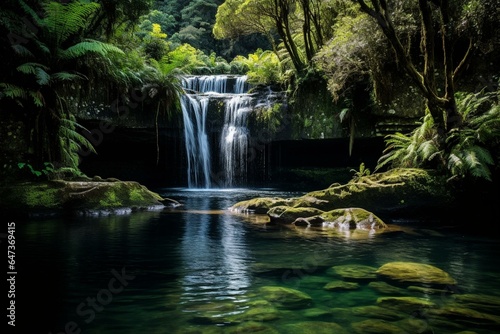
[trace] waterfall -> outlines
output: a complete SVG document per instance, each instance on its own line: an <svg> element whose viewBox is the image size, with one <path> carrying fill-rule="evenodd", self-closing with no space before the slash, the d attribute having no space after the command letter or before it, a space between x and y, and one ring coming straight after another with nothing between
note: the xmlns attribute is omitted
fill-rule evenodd
<svg viewBox="0 0 500 334"><path fill-rule="evenodd" d="M206 131L206 122L208 106L208 98L204 98L199 100L187 94L182 96L181 105L183 116L185 142L187 157L187 162L188 188L210 188L210 152L208 142L208 137Z"/></svg>
<svg viewBox="0 0 500 334"><path fill-rule="evenodd" d="M209 75L205 76L187 76L182 78L182 83L185 93L182 97L181 104L183 115L185 143L187 159L188 188L230 187L244 185L247 177L247 156L249 131L246 126L247 114L252 110L254 102L252 96L247 93L248 89L247 76ZM213 141L208 137L207 120L209 116L211 124L215 124L216 115L211 114L208 107L212 99L217 99L224 104L224 116L218 145L220 156L211 159L211 151L216 151L217 147L212 147L208 144ZM217 129L210 129L210 133L218 133ZM213 169L218 166L220 170Z"/></svg>
<svg viewBox="0 0 500 334"><path fill-rule="evenodd" d="M221 164L224 177L223 184L227 187L231 187L245 183L247 172L247 164L248 132L246 125L247 114L251 111L251 97L243 95L236 95L229 100L226 104L225 111L224 124L221 137Z"/></svg>

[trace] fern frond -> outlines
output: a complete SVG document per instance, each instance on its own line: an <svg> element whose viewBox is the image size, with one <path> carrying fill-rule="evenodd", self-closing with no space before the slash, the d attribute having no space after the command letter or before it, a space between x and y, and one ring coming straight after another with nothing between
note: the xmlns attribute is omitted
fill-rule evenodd
<svg viewBox="0 0 500 334"><path fill-rule="evenodd" d="M95 2L89 2L75 1L64 4L53 1L44 4L44 8L46 15L42 23L43 26L53 38L54 45L60 45L68 39L68 38L87 26L89 17L101 6Z"/></svg>
<svg viewBox="0 0 500 334"><path fill-rule="evenodd" d="M27 48L24 45L20 44L13 44L12 47L15 53L20 56L25 57L35 57L33 53Z"/></svg>
<svg viewBox="0 0 500 334"><path fill-rule="evenodd" d="M111 44L89 39L88 39L70 47L65 50L62 50L60 55L62 59L73 59L88 55L92 53L96 53L102 56L104 56L109 53L114 52L124 54L124 52L119 48Z"/></svg>
<svg viewBox="0 0 500 334"><path fill-rule="evenodd" d="M28 62L21 65L16 68L19 72L26 74L36 74L37 69L42 68L40 69L48 70L48 67L39 63L32 62Z"/></svg>
<svg viewBox="0 0 500 334"><path fill-rule="evenodd" d="M51 75L52 79L58 81L76 81L81 80L86 78L81 74L65 72L58 72Z"/></svg>
<svg viewBox="0 0 500 334"><path fill-rule="evenodd" d="M25 89L15 85L6 83L0 83L0 88L4 88L2 90L2 95L6 97L14 99L18 98L22 99L26 99L28 95L28 91Z"/></svg>
<svg viewBox="0 0 500 334"><path fill-rule="evenodd" d="M89 150L93 153L96 153L95 149L91 142L87 138L76 131L75 128L79 128L83 129L88 132L88 130L75 121L67 119L61 119L61 126L59 132L60 137L63 139L69 140L70 142L75 144L77 149L85 148Z"/></svg>

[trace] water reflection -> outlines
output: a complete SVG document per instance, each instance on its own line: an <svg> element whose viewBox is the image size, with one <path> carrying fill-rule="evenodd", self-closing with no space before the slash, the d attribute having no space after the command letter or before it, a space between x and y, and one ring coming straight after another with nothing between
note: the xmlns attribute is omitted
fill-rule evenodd
<svg viewBox="0 0 500 334"><path fill-rule="evenodd" d="M187 210L182 212L184 228L181 244L182 263L183 267L182 282L182 299L184 303L207 301L215 299L233 299L235 295L243 294L250 285L250 276L248 270L249 252L245 237L245 230L238 218L223 211L212 212L211 209L218 206L215 198L208 196L186 198L184 208L198 208L194 211ZM203 212L210 212L216 214L199 214Z"/></svg>

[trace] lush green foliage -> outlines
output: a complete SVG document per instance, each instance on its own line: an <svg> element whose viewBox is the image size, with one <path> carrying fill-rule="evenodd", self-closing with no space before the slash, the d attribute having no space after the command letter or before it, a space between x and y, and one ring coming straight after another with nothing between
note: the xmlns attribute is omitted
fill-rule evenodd
<svg viewBox="0 0 500 334"><path fill-rule="evenodd" d="M500 105L498 101L499 92L479 93L461 93L457 93L458 109L464 119L464 123L462 127L451 132L444 148L438 141L440 137L437 132L430 113L426 114L420 126L408 135L397 133L386 137L387 147L384 155L380 158L377 169L388 166L393 167L412 167L435 168L447 171L452 178L463 178L469 176L491 180L491 168L494 164L499 162L500 155Z"/></svg>

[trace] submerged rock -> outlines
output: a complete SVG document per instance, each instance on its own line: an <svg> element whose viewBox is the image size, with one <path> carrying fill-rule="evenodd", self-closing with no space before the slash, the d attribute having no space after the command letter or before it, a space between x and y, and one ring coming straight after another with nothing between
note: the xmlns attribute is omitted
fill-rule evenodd
<svg viewBox="0 0 500 334"><path fill-rule="evenodd" d="M377 269L374 267L364 265L354 264L350 264L346 265L341 265L332 267L328 271L329 274L337 275L341 277L346 280L354 280L359 281L372 280L376 278L376 274L375 273Z"/></svg>
<svg viewBox="0 0 500 334"><path fill-rule="evenodd" d="M381 297L377 299L377 304L378 306L391 309L396 310L410 314L419 314L422 310L426 309L435 308L436 304L428 300L420 298L412 297Z"/></svg>
<svg viewBox="0 0 500 334"><path fill-rule="evenodd" d="M369 319L351 324L352 327L356 333L365 334L407 334L407 332L401 328L389 322L382 320Z"/></svg>
<svg viewBox="0 0 500 334"><path fill-rule="evenodd" d="M407 291L405 289L391 285L385 282L379 281L369 282L368 286L373 289L382 294L390 295L394 296L401 295L407 295Z"/></svg>
<svg viewBox="0 0 500 334"><path fill-rule="evenodd" d="M490 314L481 312L471 309L465 308L458 304L451 304L438 309L429 310L429 315L434 316L439 316L462 324L473 325L486 326L490 326L495 327L498 331L500 328L500 316Z"/></svg>
<svg viewBox="0 0 500 334"><path fill-rule="evenodd" d="M375 273L381 277L389 279L401 283L406 283L410 284L413 283L437 285L455 285L456 281L446 272L434 266L428 264L409 262L390 262L380 267Z"/></svg>
<svg viewBox="0 0 500 334"><path fill-rule="evenodd" d="M465 307L493 314L500 314L500 297L498 296L479 294L457 294L452 296L456 301Z"/></svg>
<svg viewBox="0 0 500 334"><path fill-rule="evenodd" d="M337 324L332 322L314 321L308 321L304 322L300 322L283 326L283 333L292 334L333 334L331 333L340 334L347 334L348 332L341 326Z"/></svg>
<svg viewBox="0 0 500 334"><path fill-rule="evenodd" d="M403 313L398 312L390 309L378 306L373 305L354 307L351 310L353 315L369 318L374 318L383 320L387 320L391 321L400 320L408 317L408 315Z"/></svg>
<svg viewBox="0 0 500 334"><path fill-rule="evenodd" d="M312 298L307 294L298 290L283 287L273 286L266 286L259 289L259 291L263 298L273 303L282 308L289 309L296 309L305 308L309 307L312 303Z"/></svg>
<svg viewBox="0 0 500 334"><path fill-rule="evenodd" d="M359 289L359 284L355 282L348 282L337 280L338 281L334 281L327 283L324 287L324 289L330 291L339 291L354 290Z"/></svg>

